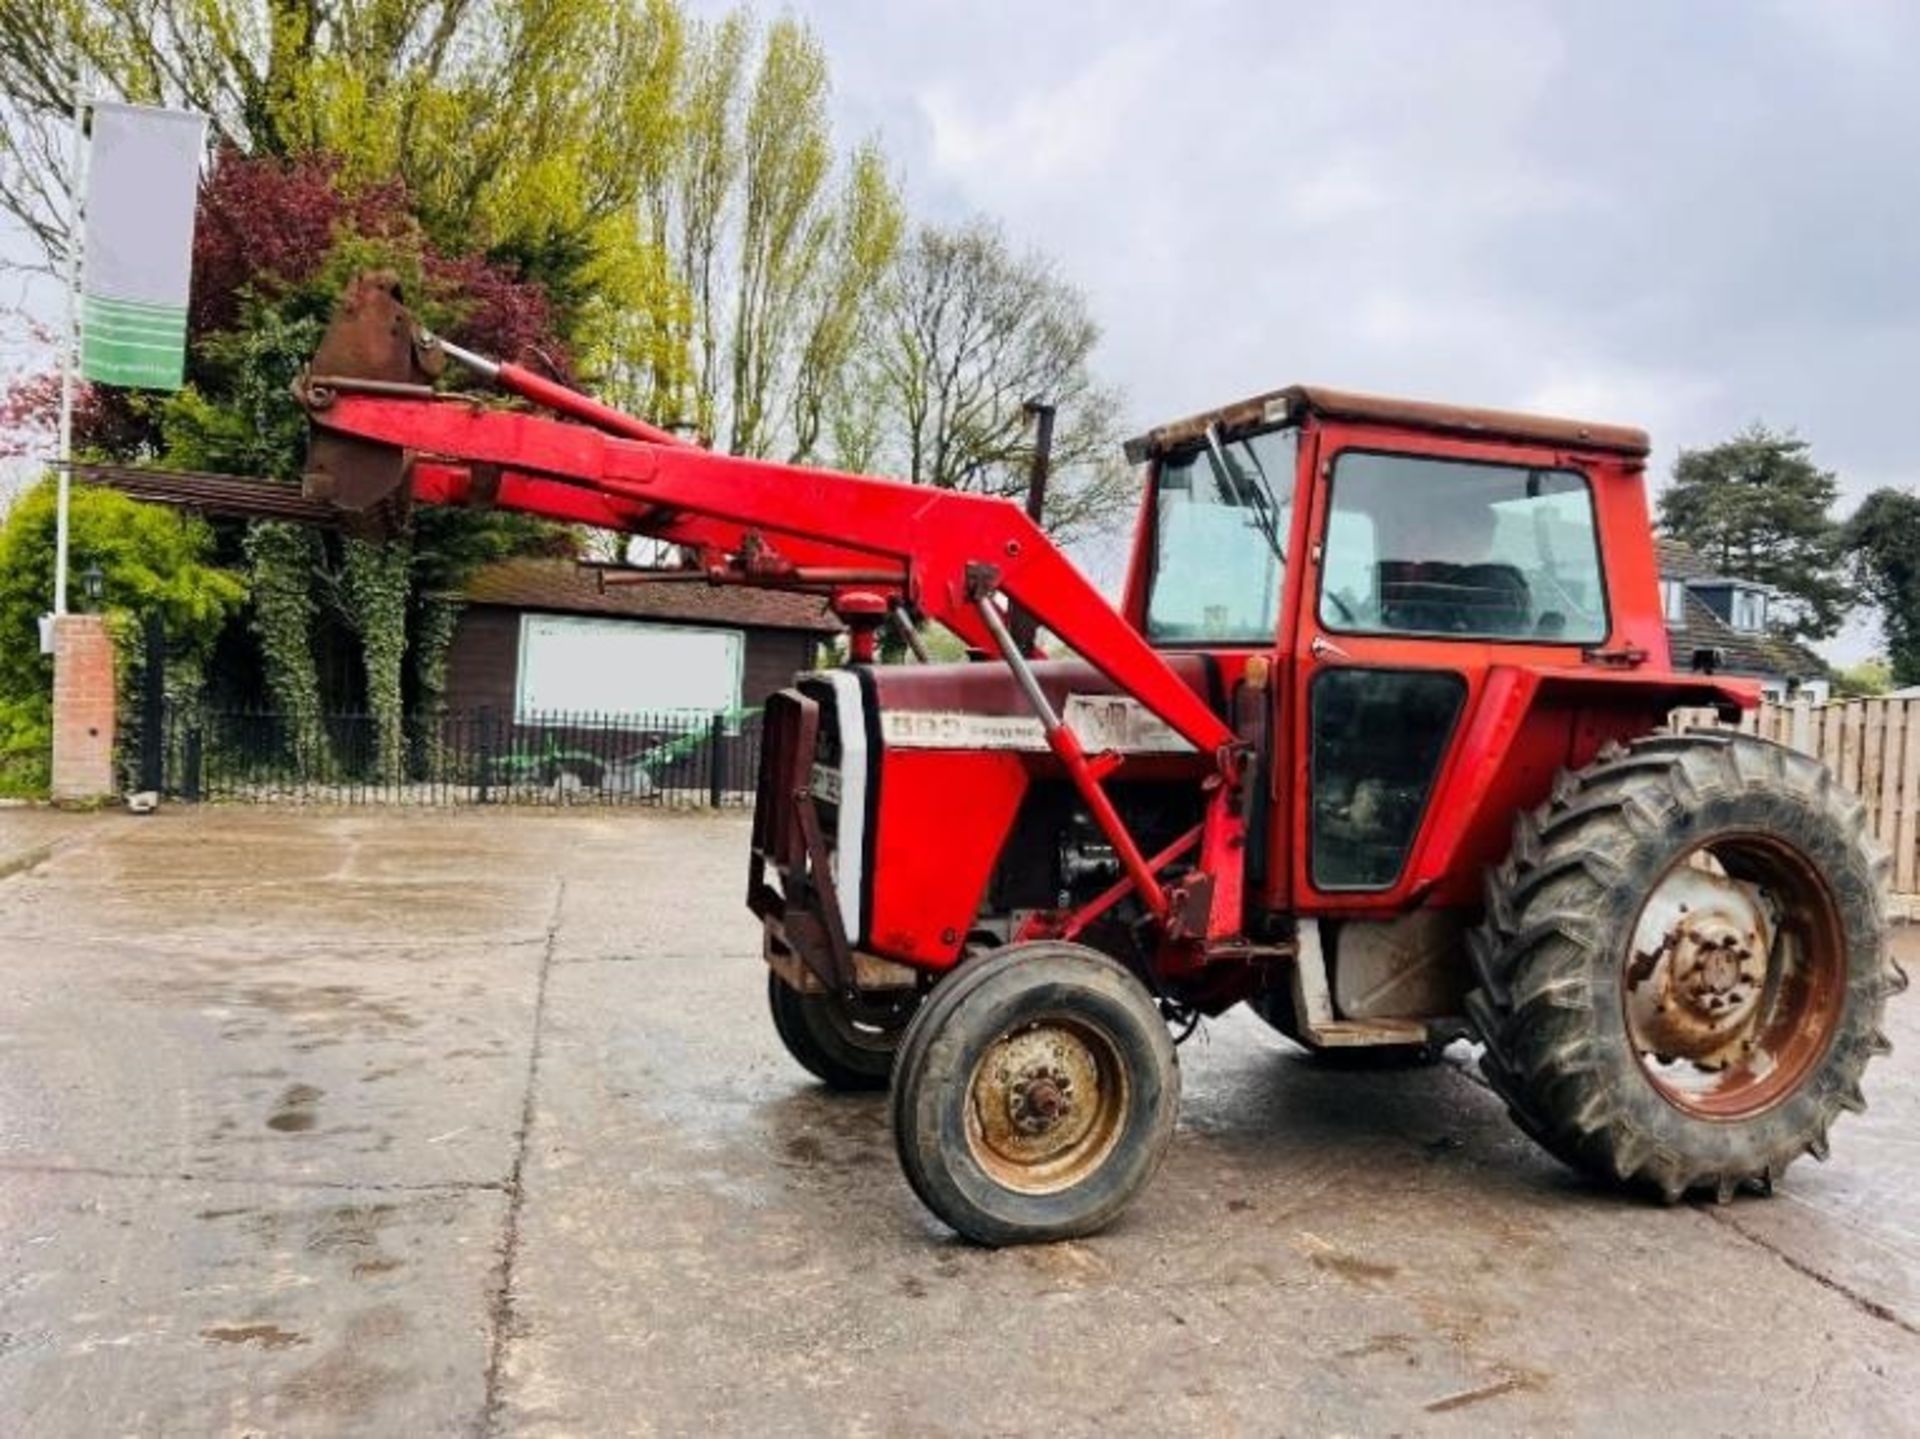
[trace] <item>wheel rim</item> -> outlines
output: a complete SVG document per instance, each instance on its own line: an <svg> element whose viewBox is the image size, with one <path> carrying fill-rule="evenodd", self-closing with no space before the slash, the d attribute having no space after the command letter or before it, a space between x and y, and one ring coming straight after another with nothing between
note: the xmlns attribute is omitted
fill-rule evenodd
<svg viewBox="0 0 1920 1439"><path fill-rule="evenodd" d="M1095 1173L1113 1151L1123 1131L1130 1087L1118 1044L1103 1028L1078 1018L1050 1016L1025 1024L994 1041L977 1062L967 1092L966 1133L970 1154L999 1185L1023 1194L1051 1194L1073 1187Z"/></svg>
<svg viewBox="0 0 1920 1439"><path fill-rule="evenodd" d="M1621 976L1622 998L1630 1041L1643 1073L1663 1099L1688 1115L1711 1120L1739 1120L1761 1113L1786 1099L1819 1063L1839 1026L1845 993L1845 945L1838 907L1816 870L1800 852L1773 836L1730 834L1701 841L1671 866L1641 908Z"/></svg>

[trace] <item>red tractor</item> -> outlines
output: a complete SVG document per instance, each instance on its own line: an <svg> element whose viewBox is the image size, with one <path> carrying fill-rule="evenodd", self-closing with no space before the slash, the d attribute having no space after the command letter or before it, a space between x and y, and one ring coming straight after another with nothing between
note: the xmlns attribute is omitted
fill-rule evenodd
<svg viewBox="0 0 1920 1439"><path fill-rule="evenodd" d="M1416 1058L1460 1036L1480 1041L1484 1072L1526 1133L1574 1168L1666 1198L1766 1190L1802 1152L1824 1157L1837 1113L1857 1109L1887 999L1905 983L1888 950L1884 874L1858 802L1806 755L1729 731L1668 733L1672 710L1705 706L1731 718L1757 701L1750 685L1673 668L1645 502L1646 435L1633 429L1293 387L1154 429L1127 447L1146 477L1129 578L1116 610L1011 503L709 452L522 369L470 355L415 328L389 282L368 276L352 288L298 392L314 427L306 486L373 529L400 521L411 502L498 506L677 542L706 580L820 592L850 626L847 666L803 676L768 703L747 899L763 923L775 1027L798 1062L835 1088L889 1088L898 1158L919 1197L963 1236L994 1245L1097 1231L1138 1193L1167 1151L1180 1089L1173 1034L1240 1002L1312 1052ZM968 663L874 663L878 630L939 621L972 647ZM436 392L431 381L449 357L547 414ZM1013 636L1036 621L1078 658L1045 659Z"/></svg>

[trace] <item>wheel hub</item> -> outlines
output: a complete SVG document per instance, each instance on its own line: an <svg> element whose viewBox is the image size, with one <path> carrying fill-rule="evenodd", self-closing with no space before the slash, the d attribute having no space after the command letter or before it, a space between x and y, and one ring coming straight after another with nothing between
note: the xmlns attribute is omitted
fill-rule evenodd
<svg viewBox="0 0 1920 1439"><path fill-rule="evenodd" d="M1047 1192L1074 1182L1102 1162L1117 1134L1126 1089L1109 1042L1094 1030L1064 1020L1040 1022L1003 1036L987 1050L975 1071L970 1093L969 1140L982 1164L1007 1186L1029 1192Z"/></svg>
<svg viewBox="0 0 1920 1439"><path fill-rule="evenodd" d="M1044 1066L1021 1075L1008 1091L1007 1102L1009 1119L1015 1128L1028 1135L1037 1135L1070 1118L1073 1106L1073 1082L1065 1072Z"/></svg>
<svg viewBox="0 0 1920 1439"><path fill-rule="evenodd" d="M1641 1048L1664 1059L1684 1059L1708 1071L1724 1067L1751 1049L1750 1033L1764 994L1774 923L1756 893L1741 882L1702 869L1686 868L1673 872L1649 901L1636 930L1633 953L1626 978L1628 1019Z"/></svg>

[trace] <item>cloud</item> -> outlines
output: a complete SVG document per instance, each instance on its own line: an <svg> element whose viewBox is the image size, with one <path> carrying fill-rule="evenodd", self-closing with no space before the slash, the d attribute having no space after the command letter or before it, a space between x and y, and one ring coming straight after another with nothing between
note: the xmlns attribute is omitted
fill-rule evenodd
<svg viewBox="0 0 1920 1439"><path fill-rule="evenodd" d="M1920 341L1920 102L1909 61L1920 49L1920 8L1896 0L1574 4L1367 0L1335 7L1236 0L1172 7L1146 0L1063 7L948 0L911 8L821 0L807 12L826 36L840 86L898 153L923 211L995 214L1087 290L1107 334L1101 357L1141 425L1299 379L1642 424L1654 432L1656 482L1678 448L1714 443L1754 419L1800 430L1852 496L1920 478L1910 414Z"/></svg>
<svg viewBox="0 0 1920 1439"><path fill-rule="evenodd" d="M1125 108L1154 72L1153 49L1141 42L1109 49L1060 85L1026 94L1007 110L985 111L967 91L948 84L937 84L918 97L931 137L931 163L938 174L960 177L993 174L997 183L1034 191L1060 186L1095 183L1121 159L1115 150L1126 130Z"/></svg>
<svg viewBox="0 0 1920 1439"><path fill-rule="evenodd" d="M834 53L839 86L895 145L924 209L995 213L1089 289L1110 335L1105 358L1143 421L1293 378L1327 375L1483 403L1524 403L1546 392L1654 403L1692 444L1759 413L1789 424L1813 414L1847 416L1848 431L1812 436L1825 453L1881 474L1906 461L1905 425L1819 396L1849 389L1891 402L1887 355L1916 339L1920 197L1905 181L1920 160L1920 106L1901 61L1920 37L1920 12L1898 5L1428 5L1412 0L1327 7L1238 3L1037 8L1006 3L896 7L822 2L812 14Z"/></svg>

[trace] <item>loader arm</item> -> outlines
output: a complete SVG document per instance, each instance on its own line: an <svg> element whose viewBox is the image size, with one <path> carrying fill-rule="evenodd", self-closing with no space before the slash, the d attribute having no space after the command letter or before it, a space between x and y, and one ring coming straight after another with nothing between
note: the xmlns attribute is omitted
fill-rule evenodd
<svg viewBox="0 0 1920 1439"><path fill-rule="evenodd" d="M1066 644L1204 753L1233 746L1234 735L1023 512L1009 501L610 435L581 424L429 393L400 395L352 389L352 381L329 375L304 387L313 428L433 459L413 466L431 480L413 498L457 503L475 498L475 475L484 475L499 508L666 538L703 535L723 542L750 532L793 537L810 559L826 552L856 569L898 571L898 592L917 609L963 634L980 632L980 603L997 592L1023 605ZM718 523L712 529L690 524L686 517Z"/></svg>
<svg viewBox="0 0 1920 1439"><path fill-rule="evenodd" d="M1211 759L1224 782L1212 787L1206 848L1219 853L1237 846L1241 824L1236 799L1244 749L1232 731L1017 506L1009 501L709 451L537 374L466 352L418 329L389 278L371 274L353 282L296 393L312 425L305 489L353 514L391 518L413 502L490 506L691 545L713 581L824 591L844 617L870 614L890 600L942 623L979 649L999 652L1040 720L1049 745L1110 842L1147 910L1164 921L1175 905L1100 786L1118 757L1087 754L1047 701L1006 630L1007 603L1015 601L1112 682ZM552 415L438 393L431 383L449 358ZM1222 880L1202 931L1229 933L1239 926L1237 874Z"/></svg>
<svg viewBox="0 0 1920 1439"><path fill-rule="evenodd" d="M684 545L698 553L700 566L675 578L837 594L857 587L906 601L907 571L902 563L800 534L630 500L612 492L530 472L417 457L411 462L409 496L415 502L464 508L500 508ZM973 650L991 649L992 639L974 614L949 625Z"/></svg>

